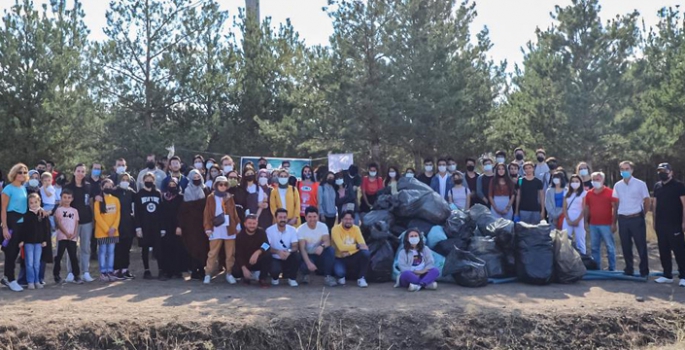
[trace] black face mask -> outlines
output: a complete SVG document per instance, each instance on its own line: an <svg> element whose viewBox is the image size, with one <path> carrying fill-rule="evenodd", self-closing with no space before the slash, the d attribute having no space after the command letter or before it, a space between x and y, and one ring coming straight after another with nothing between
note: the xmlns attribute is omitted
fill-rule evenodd
<svg viewBox="0 0 685 350"><path fill-rule="evenodd" d="M244 177L245 181L250 182L254 182L255 178L255 176L253 175L248 175Z"/></svg>
<svg viewBox="0 0 685 350"><path fill-rule="evenodd" d="M557 163L551 162L547 164L549 165L547 166L551 169L549 170L553 170L557 168Z"/></svg>
<svg viewBox="0 0 685 350"><path fill-rule="evenodd" d="M151 181L145 181L144 183L145 187L150 189L154 189L155 185L155 183Z"/></svg>
<svg viewBox="0 0 685 350"><path fill-rule="evenodd" d="M173 195L177 195L179 192L179 188L177 187L169 187L167 191Z"/></svg>
<svg viewBox="0 0 685 350"><path fill-rule="evenodd" d="M661 181L667 181L669 179L669 175L668 173L660 172L662 173L658 173L658 176Z"/></svg>
<svg viewBox="0 0 685 350"><path fill-rule="evenodd" d="M193 183L195 186L200 186L202 183L202 179L195 179L194 178Z"/></svg>
<svg viewBox="0 0 685 350"><path fill-rule="evenodd" d="M307 173L303 175L304 179L309 179L313 176L311 174Z"/></svg>
<svg viewBox="0 0 685 350"><path fill-rule="evenodd" d="M115 191L111 188L105 188L107 189L103 189L103 193L109 195L113 194L114 192Z"/></svg>
<svg viewBox="0 0 685 350"><path fill-rule="evenodd" d="M538 156L537 159L539 163L542 163L544 161L544 157Z"/></svg>
<svg viewBox="0 0 685 350"><path fill-rule="evenodd" d="M266 169L267 167L267 165L265 164L259 164L258 168L261 169Z"/></svg>
<svg viewBox="0 0 685 350"><path fill-rule="evenodd" d="M516 160L523 160L524 156L521 154L516 154L515 156Z"/></svg>
<svg viewBox="0 0 685 350"><path fill-rule="evenodd" d="M463 179L457 179L453 181L455 182L454 183L458 185L461 185L463 183Z"/></svg>
<svg viewBox="0 0 685 350"><path fill-rule="evenodd" d="M467 171L471 172L475 170L475 166L473 165L467 165L466 170L467 168Z"/></svg>
<svg viewBox="0 0 685 350"><path fill-rule="evenodd" d="M153 170L155 169L155 165L156 165L154 161L148 161L146 164L146 165L149 170Z"/></svg>
<svg viewBox="0 0 685 350"><path fill-rule="evenodd" d="M327 183L332 186L335 185L335 179L329 179L328 178Z"/></svg>

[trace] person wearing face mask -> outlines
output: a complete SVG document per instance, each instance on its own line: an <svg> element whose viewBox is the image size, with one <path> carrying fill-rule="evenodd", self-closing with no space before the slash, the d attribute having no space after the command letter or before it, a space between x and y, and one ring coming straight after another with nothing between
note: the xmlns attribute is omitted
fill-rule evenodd
<svg viewBox="0 0 685 350"><path fill-rule="evenodd" d="M428 158L426 158L423 163L424 167L424 171L419 175L418 175L417 179L422 182L428 186L430 186L432 180L435 175L434 168L434 164L432 159Z"/></svg>
<svg viewBox="0 0 685 350"><path fill-rule="evenodd" d="M407 288L411 292L416 292L422 289L433 290L437 290L437 279L441 272L436 268L432 251L426 246L422 236L417 228L409 228L404 236L402 247L398 252L398 266L401 273L399 277L396 286Z"/></svg>
<svg viewBox="0 0 685 350"><path fill-rule="evenodd" d="M508 220L512 220L513 211L512 209L515 198L514 193L514 185L508 173L506 165L502 163L498 163L495 168L495 174L489 186L489 191L488 198L491 205L491 212L493 217L498 218L503 218Z"/></svg>
<svg viewBox="0 0 685 350"><path fill-rule="evenodd" d="M476 160L470 157L465 159L465 165L466 171L464 175L464 180L470 192L470 206L477 204L483 204L479 197L477 195L477 186L478 178L480 174L476 172Z"/></svg>
<svg viewBox="0 0 685 350"><path fill-rule="evenodd" d="M305 222L305 211L308 206L318 207L318 192L319 184L314 181L314 175L313 170L310 165L305 165L302 169L301 176L302 180L297 183L297 187L301 201L300 206L300 221Z"/></svg>
<svg viewBox="0 0 685 350"><path fill-rule="evenodd" d="M415 176L415 169L410 167L405 170L405 172L404 176L408 178L414 178Z"/></svg>
<svg viewBox="0 0 685 350"><path fill-rule="evenodd" d="M218 176L221 176L222 172L217 164L214 164L213 166L208 169L208 173L206 183L205 181L205 186L208 188L212 188L215 180Z"/></svg>
<svg viewBox="0 0 685 350"><path fill-rule="evenodd" d="M506 152L502 150L498 150L495 154L495 164L506 164Z"/></svg>
<svg viewBox="0 0 685 350"><path fill-rule="evenodd" d="M266 158L262 157L260 157L258 161L258 170L267 169L268 165L268 162Z"/></svg>
<svg viewBox="0 0 685 350"><path fill-rule="evenodd" d="M290 176L288 170L282 169L278 174L278 186L271 192L270 201L270 208L273 216L276 218L276 210L280 208L287 210L288 214L288 225L295 226L299 226L300 222L300 204L301 202L298 191L293 186L289 185L289 178Z"/></svg>
<svg viewBox="0 0 685 350"><path fill-rule="evenodd" d="M229 192L229 179L223 176L221 176L216 179L214 186L214 190L207 198L204 214L204 225L205 233L209 239L209 251L205 271L204 283L209 284L213 275L217 272L219 265L219 260L220 252L223 248L225 256L225 275L226 281L230 284L235 284L236 280L232 273L235 260L235 241L237 233L241 230L239 218L237 213L233 196Z"/></svg>
<svg viewBox="0 0 685 350"><path fill-rule="evenodd" d="M205 169L205 161L203 156L198 154L199 155L195 155L193 159L193 168L201 172L202 173L204 173Z"/></svg>
<svg viewBox="0 0 685 350"><path fill-rule="evenodd" d="M246 216L250 213L256 214L259 209L260 197L263 201L264 196L263 189L261 193L257 181L254 169L251 165L247 165L244 169L239 186L233 192L238 214L241 222L244 222Z"/></svg>
<svg viewBox="0 0 685 350"><path fill-rule="evenodd" d="M120 158L116 160L114 167L114 173L110 174L108 178L113 181L115 187L117 187L119 183L119 181L121 174L126 173L127 169L127 163L125 159L124 158ZM137 188L135 183L130 183L129 186L130 187L134 190L138 189Z"/></svg>
<svg viewBox="0 0 685 350"><path fill-rule="evenodd" d="M433 176L429 185L432 189L447 201L449 198L449 191L454 185L451 177L447 170L447 163L445 159L441 158L437 160L438 168L438 173Z"/></svg>
<svg viewBox="0 0 685 350"><path fill-rule="evenodd" d="M350 278L357 279L357 284L360 288L364 288L368 287L365 277L369 265L370 253L358 225L354 225L354 219L355 213L351 211L345 211L340 215L341 223L333 228L331 234L331 239L335 248L335 252L336 260L334 266L334 274L337 278L338 285L346 285L346 278Z"/></svg>
<svg viewBox="0 0 685 350"><path fill-rule="evenodd" d="M584 189L580 176L575 174L570 177L569 187L564 196L563 210L564 218L562 229L568 232L569 238L574 241L576 249L582 254L586 255L586 232L584 222L584 214L585 198L587 193Z"/></svg>
<svg viewBox="0 0 685 350"><path fill-rule="evenodd" d="M545 199L545 207L548 217L548 222L556 229L561 229L563 225L563 214L564 192L565 192L563 178L560 172L554 171L552 177L552 183L546 192Z"/></svg>
<svg viewBox="0 0 685 350"><path fill-rule="evenodd" d="M336 193L336 206L338 209L338 217L340 218L343 213L349 211L356 213L358 209L356 202L356 195L353 189L347 185L343 179L344 174L340 171L335 178L334 186Z"/></svg>
<svg viewBox="0 0 685 350"><path fill-rule="evenodd" d="M397 167L391 166L388 169L386 178L384 182L384 186L387 188L390 188L390 192L393 196L394 195L398 194L397 186L398 180L398 175L399 173Z"/></svg>
<svg viewBox="0 0 685 350"><path fill-rule="evenodd" d="M384 187L383 180L378 174L378 166L375 162L368 165L368 175L363 178L361 188L362 196L362 200L360 208L360 212L367 213L372 210L372 208L376 201L378 194Z"/></svg>
<svg viewBox="0 0 685 350"><path fill-rule="evenodd" d="M181 279L183 271L187 271L188 263L188 256L180 237L175 234L176 229L178 226L178 215L180 207L183 202L183 196L178 185L178 179L174 178L169 183L167 189L162 196L161 214L162 220L162 225L160 245L163 252L162 256L160 278L162 280L173 278Z"/></svg>
<svg viewBox="0 0 685 350"><path fill-rule="evenodd" d="M258 218L258 227L265 228L271 226L273 223L273 216L270 209L270 198L273 187L269 183L269 171L265 169L260 169L257 174L257 186L261 189L260 194L258 198L259 206L258 210L256 214Z"/></svg>
<svg viewBox="0 0 685 350"><path fill-rule="evenodd" d="M454 184L449 193L449 197L448 202L453 205L462 210L467 210L470 208L471 192L468 187L464 183L464 176L461 172L457 171L452 174L452 179Z"/></svg>
<svg viewBox="0 0 685 350"><path fill-rule="evenodd" d="M183 175L182 168L182 163L181 158L177 156L172 156L169 161L169 166L170 172L168 176L163 180L162 184L161 191L165 191L168 184L172 177L174 177L179 180L179 184L181 189L181 192L185 189L188 184L188 178Z"/></svg>
<svg viewBox="0 0 685 350"><path fill-rule="evenodd" d="M535 164L535 168L534 172L536 177L542 181L544 186L543 190L546 191L547 187L551 180L551 171L556 169L551 169L546 161L546 154L544 149L541 148L536 150L536 157L537 163Z"/></svg>
<svg viewBox="0 0 685 350"><path fill-rule="evenodd" d="M617 199L613 197L613 190L604 185L606 175L602 172L596 172L591 175L593 189L588 192L585 199L585 219L586 231L590 231L591 243L591 249L593 260L597 263L600 271L602 267L601 250L602 241L606 247L608 264L609 271L615 271L616 267L616 256L614 236L613 234L616 230L613 218Z"/></svg>
<svg viewBox="0 0 685 350"><path fill-rule="evenodd" d="M477 179L476 188L476 192L481 204L486 205L489 209L491 206L488 197L490 184L494 176L494 171L493 161L489 158L483 158L482 163L484 171Z"/></svg>
<svg viewBox="0 0 685 350"><path fill-rule="evenodd" d="M155 184L157 188L162 188L162 184L167 175L162 169L157 166L157 162L155 154L149 154L146 158L146 169L141 169L136 180L136 187L129 186L135 190L144 187L143 178L148 172L152 172L155 177Z"/></svg>
<svg viewBox="0 0 685 350"><path fill-rule="evenodd" d="M457 171L457 164L456 160L453 159L455 158L449 157L447 159L447 171L451 174L452 174Z"/></svg>
<svg viewBox="0 0 685 350"><path fill-rule="evenodd" d="M584 187L586 191L590 191L593 187L592 186L592 180L590 175L592 172L591 168L590 168L586 162L579 162L576 168L576 172L581 178L583 182Z"/></svg>
<svg viewBox="0 0 685 350"><path fill-rule="evenodd" d="M93 221L93 193L99 193L101 190L95 190L86 177L86 166L78 163L74 169L72 181L65 186L73 192L73 199L70 205L77 210L79 217L78 235L80 271L83 275L81 279L87 282L91 282L95 280L89 274L90 263L90 258L92 254L91 245L94 230ZM75 277L72 273L71 266L67 264L68 275L64 282L73 282ZM94 163L93 170L101 170L96 168Z"/></svg>
<svg viewBox="0 0 685 350"><path fill-rule="evenodd" d="M103 199L94 211L95 231L95 236L98 246L98 258L100 270L100 281L118 281L117 277L113 275L114 269L114 249L119 240L119 227L121 215L121 206L119 200L113 195L114 191L114 185L113 181L109 179L102 180L102 193Z"/></svg>
<svg viewBox="0 0 685 350"><path fill-rule="evenodd" d="M519 176L521 177L525 176L525 171L524 173L523 165L525 161L525 153L523 147L519 147L514 150L514 155L515 159L514 161L519 167Z"/></svg>
<svg viewBox="0 0 685 350"><path fill-rule="evenodd" d="M38 171L34 170L30 170L29 173L29 179L26 184L27 194L36 193L40 194L40 174Z"/></svg>
<svg viewBox="0 0 685 350"><path fill-rule="evenodd" d="M523 167L526 175L519 179L520 187L516 200L517 200L515 221L521 221L533 225L537 225L545 216L545 210L544 206L545 202L542 182L534 174L534 164L528 161L524 163Z"/></svg>
<svg viewBox="0 0 685 350"><path fill-rule="evenodd" d="M653 210L654 215L653 226L657 235L660 259L663 269L663 275L654 281L661 284L673 282L673 273L672 260L674 254L679 270L679 285L685 288L685 241L683 233L685 229L685 217L683 213L685 206L685 185L673 177L673 172L669 163L660 163L657 168L659 180L655 185L654 189Z"/></svg>
<svg viewBox="0 0 685 350"><path fill-rule="evenodd" d="M634 167L633 163L629 161L624 161L619 164L620 172L623 179L615 184L613 190L613 197L618 199L614 220L618 224L619 234L626 266L624 274L632 276L634 272L633 263L633 242L634 242L638 252L640 260L640 276L645 277L649 276L648 254L646 238L646 231L645 214L650 210L651 202L650 195L645 182L632 176Z"/></svg>
<svg viewBox="0 0 685 350"><path fill-rule="evenodd" d="M297 183L298 181L296 177L291 174L290 173L291 165L290 161L286 160L284 160L281 165L281 169L287 170L289 174L288 183L290 186L297 187Z"/></svg>
<svg viewBox="0 0 685 350"><path fill-rule="evenodd" d="M149 253L151 247L157 260L160 277L162 274L160 261L163 261L162 252L160 245L162 225L162 197L161 193L156 187L154 174L150 172L143 176L143 187L135 194L134 203L136 234L139 240L138 244L141 248L144 268L144 279L152 279L149 263Z"/></svg>
<svg viewBox="0 0 685 350"><path fill-rule="evenodd" d="M206 197L209 193L208 189L203 183L203 178L199 171L194 169L190 171L188 176L190 180L187 188L183 193L183 200L178 211L177 220L177 226L175 230L176 236L180 237L188 255L188 266L191 273L191 279L200 281L204 279L204 269L209 249L209 240L204 230L204 211L206 204Z"/></svg>
<svg viewBox="0 0 685 350"><path fill-rule="evenodd" d="M115 244L114 257L114 271L113 276L118 280L135 278L129 270L130 262L130 252L135 234L135 227L133 211L135 192L131 187L131 177L128 173L124 173L119 176L119 185L114 188L113 194L119 201L121 209L120 221L118 229L119 233L119 242Z"/></svg>
<svg viewBox="0 0 685 350"><path fill-rule="evenodd" d="M319 185L317 202L321 219L326 223L329 233L335 224L337 214L336 203L337 192L335 186L336 177L334 173L329 171L322 179Z"/></svg>

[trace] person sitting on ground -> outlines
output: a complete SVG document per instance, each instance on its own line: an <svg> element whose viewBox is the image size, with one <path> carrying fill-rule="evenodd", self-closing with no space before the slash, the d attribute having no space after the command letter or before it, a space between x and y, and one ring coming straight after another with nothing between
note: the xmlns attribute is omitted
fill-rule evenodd
<svg viewBox="0 0 685 350"><path fill-rule="evenodd" d="M251 280L258 280L261 287L268 287L267 277L271 266L271 262L272 258L269 252L270 247L266 233L262 228L258 227L258 217L254 214L248 214L245 219L243 229L237 236L236 240L235 267L233 271L233 275L238 278L243 278L243 283L249 284Z"/></svg>
<svg viewBox="0 0 685 350"><path fill-rule="evenodd" d="M346 211L341 216L341 223L333 228L331 235L335 248L336 261L334 267L334 273L338 280L338 284L345 285L347 277L356 278L358 286L362 288L368 287L365 277L369 265L370 255L368 248L362 235L359 226L354 225L354 211Z"/></svg>
<svg viewBox="0 0 685 350"><path fill-rule="evenodd" d="M288 279L288 282L291 287L297 287L297 272L300 262L297 231L293 226L287 224L288 220L288 211L282 208L276 210L275 216L277 223L269 227L266 231L272 255L271 271L272 285L277 286L279 283L279 276L283 273L284 277Z"/></svg>
<svg viewBox="0 0 685 350"><path fill-rule="evenodd" d="M319 215L317 207L308 207L305 211L305 217L306 223L300 226L297 230L297 234L299 242L299 247L303 261L300 268L303 275L302 283L309 284L309 273L317 271L325 276L325 283L329 286L334 286L337 284L334 277L332 277L333 266L335 259L335 253L331 245L330 238L326 224L319 221Z"/></svg>
<svg viewBox="0 0 685 350"><path fill-rule="evenodd" d="M401 248L398 254L398 262L401 273L398 283L400 287L407 288L410 292L415 292L422 289L437 290L437 284L436 279L440 276L440 271L434 265L434 260L431 250L427 247L417 228L412 228L407 231L404 237Z"/></svg>

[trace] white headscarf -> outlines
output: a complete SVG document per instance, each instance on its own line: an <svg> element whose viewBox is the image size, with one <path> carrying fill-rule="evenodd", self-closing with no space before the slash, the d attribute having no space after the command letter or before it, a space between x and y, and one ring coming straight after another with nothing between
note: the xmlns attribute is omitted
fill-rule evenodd
<svg viewBox="0 0 685 350"><path fill-rule="evenodd" d="M189 179L188 184L183 195L185 202L197 201L195 200L203 199L206 197L204 192L205 186L204 181L201 181L201 184L198 186L194 184L193 179L195 174L199 174L202 179L201 173L196 169L194 169L189 172L188 179Z"/></svg>

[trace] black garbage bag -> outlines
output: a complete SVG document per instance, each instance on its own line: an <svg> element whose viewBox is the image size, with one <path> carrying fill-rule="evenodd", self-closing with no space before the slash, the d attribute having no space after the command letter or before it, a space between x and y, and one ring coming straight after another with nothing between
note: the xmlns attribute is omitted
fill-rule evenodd
<svg viewBox="0 0 685 350"><path fill-rule="evenodd" d="M389 194L382 194L380 195L379 195L374 205L374 210L392 210L398 203L398 201L396 197Z"/></svg>
<svg viewBox="0 0 685 350"><path fill-rule="evenodd" d="M408 218L417 218L420 207L422 203L421 200L422 197L427 195L428 193L424 191L412 189L408 189L399 192L397 196L398 200L398 205L393 209L393 213L398 216Z"/></svg>
<svg viewBox="0 0 685 350"><path fill-rule="evenodd" d="M504 277L512 277L516 276L517 271L516 270L516 263L515 252L513 249L508 251L504 251L503 264L505 275Z"/></svg>
<svg viewBox="0 0 685 350"><path fill-rule="evenodd" d="M553 242L550 234L551 228L548 224L544 225L532 225L520 222L515 225L516 232L515 236L516 244L516 259L517 275L518 279L525 283L540 285L550 284L553 273L554 257Z"/></svg>
<svg viewBox="0 0 685 350"><path fill-rule="evenodd" d="M515 225L513 221L501 218L499 218L493 222L486 227L487 235L493 237L499 248L503 251L513 250L514 246L514 229Z"/></svg>
<svg viewBox="0 0 685 350"><path fill-rule="evenodd" d="M449 237L447 238L460 237L463 239L468 239L472 236L474 231L476 227L476 223L473 221L471 219L468 212L456 209L458 210L453 210L444 225L445 234Z"/></svg>
<svg viewBox="0 0 685 350"><path fill-rule="evenodd" d="M594 271L599 270L599 266L595 260L589 255L585 254L581 254L581 258L585 267L586 267L586 270L590 271Z"/></svg>
<svg viewBox="0 0 685 350"><path fill-rule="evenodd" d="M395 223L394 215L388 210L372 210L363 217L361 228L365 236L369 235L373 226L379 222L384 222L390 227Z"/></svg>
<svg viewBox="0 0 685 350"><path fill-rule="evenodd" d="M484 205L480 204L475 204L475 205L471 207L469 211L469 215L470 219L474 222L478 222L479 219L484 215L491 215L491 212L489 208Z"/></svg>
<svg viewBox="0 0 685 350"><path fill-rule="evenodd" d="M408 229L408 227L404 225L401 225L396 223L396 224L390 227L390 231L394 236L398 237L404 232Z"/></svg>
<svg viewBox="0 0 685 350"><path fill-rule="evenodd" d="M397 187L398 191L411 190L417 190L421 192L434 192L431 187L427 185L415 178L401 177L398 181Z"/></svg>
<svg viewBox="0 0 685 350"><path fill-rule="evenodd" d="M417 217L437 225L441 225L445 223L451 212L449 205L439 193L433 191L420 199L420 205Z"/></svg>
<svg viewBox="0 0 685 350"><path fill-rule="evenodd" d="M481 235L494 237L494 231L491 232L488 228L490 226L494 227L495 226L491 226L498 220L489 212L480 216L477 221L477 227L480 232Z"/></svg>
<svg viewBox="0 0 685 350"><path fill-rule="evenodd" d="M468 250L469 242L470 240L465 241L460 238L448 238L448 239L440 242L435 246L433 250L437 253L443 256L447 256L454 248L455 246L462 250Z"/></svg>
<svg viewBox="0 0 685 350"><path fill-rule="evenodd" d="M394 258L394 250L391 244L388 240L378 240L370 242L368 245L370 254L371 255L368 269L366 279L370 282L380 283L392 281L392 277Z"/></svg>
<svg viewBox="0 0 685 350"><path fill-rule="evenodd" d="M443 275L452 275L454 278L457 284L466 287L481 287L487 285L488 281L487 270L485 266L485 262L478 258L470 252L461 250L455 247L452 250L446 258L443 268Z"/></svg>
<svg viewBox="0 0 685 350"><path fill-rule="evenodd" d="M487 237L472 237L468 250L477 257L485 262L488 273L488 277L497 278L503 277L506 275L504 270L503 261L503 253L498 249L494 239L486 236Z"/></svg>
<svg viewBox="0 0 685 350"><path fill-rule="evenodd" d="M554 264L555 280L556 282L566 284L575 283L583 278L587 271L580 255L573 247L567 233L563 231L556 230L551 233L554 235Z"/></svg>
<svg viewBox="0 0 685 350"><path fill-rule="evenodd" d="M430 222L420 219L412 219L407 226L407 228L417 228L426 235L428 234L434 225Z"/></svg>

